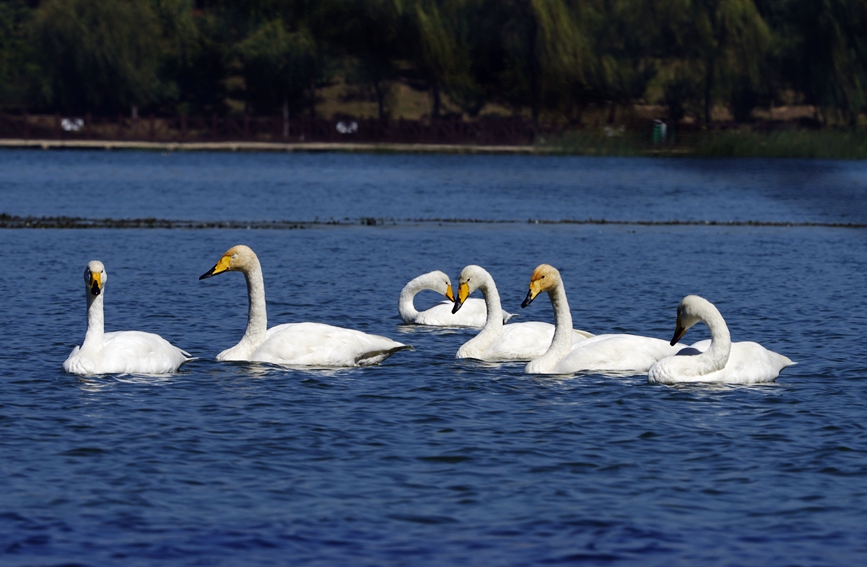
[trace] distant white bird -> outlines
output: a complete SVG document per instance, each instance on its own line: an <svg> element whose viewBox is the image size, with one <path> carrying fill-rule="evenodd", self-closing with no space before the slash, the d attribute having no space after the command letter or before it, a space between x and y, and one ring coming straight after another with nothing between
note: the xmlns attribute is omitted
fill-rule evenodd
<svg viewBox="0 0 867 567"><path fill-rule="evenodd" d="M458 294L452 311L457 312L465 302L470 294L477 289L483 294L487 311L487 319L484 327L480 333L460 347L455 358L470 358L492 362L530 360L542 355L551 344L555 329L550 323L534 321L504 325L500 299L494 280L487 271L477 265L469 265L463 269L460 275ZM566 335L566 340L577 342L585 340L593 335L584 331L574 330Z"/></svg>
<svg viewBox="0 0 867 567"><path fill-rule="evenodd" d="M659 361L649 369L648 382L667 384L701 382L748 384L771 382L775 380L783 368L797 363L784 356L769 350L754 342L731 342L730 334L725 321L715 306L704 298L694 295L688 295L681 302L677 310L676 329L671 343L673 344L682 337L689 328L700 321L705 322L711 333L710 345L697 343L690 349Z"/></svg>
<svg viewBox="0 0 867 567"><path fill-rule="evenodd" d="M453 313L454 297L449 276L441 271L433 271L421 275L408 282L401 292L399 297L398 310L404 323L430 326L455 327L483 327L486 320L487 312L484 300L476 298L466 300L458 313ZM422 290L430 290L435 291L447 297L449 301L444 301L422 312L416 310L413 303L415 295ZM515 315L503 311L503 322L506 322Z"/></svg>
<svg viewBox="0 0 867 567"><path fill-rule="evenodd" d="M381 336L324 324L305 322L279 325L268 329L263 275L260 263L255 253L248 246L238 245L228 250L213 268L198 278L203 279L228 271L241 271L246 279L249 304L247 330L238 344L218 354L216 358L222 361L252 361L293 366L342 367L367 366L377 364L395 352L412 347Z"/></svg>
<svg viewBox="0 0 867 567"><path fill-rule="evenodd" d="M542 290L547 292L555 312L556 332L549 348L543 355L531 361L524 370L528 374L568 374L583 371L618 374L643 374L659 359L676 353L679 349L660 339L628 334L601 334L575 344L571 340L572 319L563 283L559 271L547 264L542 264L535 269L531 277L530 289L521 307L527 307Z"/></svg>
<svg viewBox="0 0 867 567"><path fill-rule="evenodd" d="M192 359L188 353L172 345L157 334L135 331L104 332L104 287L107 280L107 275L103 263L98 261L90 261L85 269L84 276L86 288L88 326L84 341L80 347L76 346L63 364L63 369L69 373L83 375L124 373L149 374L162 374L175 372L183 364Z"/></svg>

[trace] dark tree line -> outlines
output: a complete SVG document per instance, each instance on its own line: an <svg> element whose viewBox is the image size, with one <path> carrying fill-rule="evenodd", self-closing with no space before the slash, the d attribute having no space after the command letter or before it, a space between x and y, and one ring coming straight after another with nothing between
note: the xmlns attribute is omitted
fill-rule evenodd
<svg viewBox="0 0 867 567"><path fill-rule="evenodd" d="M314 115L322 88L341 80L359 96L376 103L380 118L389 117L399 82L429 94L431 118L453 111L474 118L491 103L537 119L578 120L588 108L615 108L641 100L665 105L672 120L689 114L708 122L712 106L725 105L739 121L748 121L754 108L792 101L816 105L820 122L856 125L867 104L867 3L862 0L71 0L0 0L0 110L38 112L203 114L237 112L226 101L237 101L253 114Z"/></svg>

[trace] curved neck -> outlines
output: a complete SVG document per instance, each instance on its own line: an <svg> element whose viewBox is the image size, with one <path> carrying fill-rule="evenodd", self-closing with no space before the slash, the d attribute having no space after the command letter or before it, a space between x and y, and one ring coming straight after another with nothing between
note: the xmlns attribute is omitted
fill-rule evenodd
<svg viewBox="0 0 867 567"><path fill-rule="evenodd" d="M86 349L97 347L102 345L104 336L104 291L97 296L92 295L89 290L86 290L87 304L87 329L84 341L81 348Z"/></svg>
<svg viewBox="0 0 867 567"><path fill-rule="evenodd" d="M458 352L458 357L478 357L502 334L504 325L500 303L500 298L495 283L489 275L478 287L483 295L486 304L487 314L486 322L483 328L478 334L463 345Z"/></svg>
<svg viewBox="0 0 867 567"><path fill-rule="evenodd" d="M555 325L556 329L554 335L549 351L556 349L565 350L564 355L571 350L573 340L573 323L564 285L560 282L555 288L547 291L555 313Z"/></svg>
<svg viewBox="0 0 867 567"><path fill-rule="evenodd" d="M730 333L724 319L716 308L714 308L702 314L701 320L704 321L711 333L711 344L707 351L697 356L706 366L708 372L719 370L725 367L729 357L731 349L731 342Z"/></svg>
<svg viewBox="0 0 867 567"><path fill-rule="evenodd" d="M487 313L486 322L482 332L489 330L495 331L499 334L503 326L503 317L499 293L492 278L488 277L481 284L478 289L480 290L485 300Z"/></svg>
<svg viewBox="0 0 867 567"><path fill-rule="evenodd" d="M267 314L263 275L259 260L254 258L250 267L243 271L246 280L248 295L248 320L246 330L241 342L248 341L255 347L264 342L267 330Z"/></svg>
<svg viewBox="0 0 867 567"><path fill-rule="evenodd" d="M429 287L424 283L425 276L420 276L407 283L401 292L399 297L398 308L400 316L404 322L409 322L415 319L420 313L415 309L413 301L415 295L420 291Z"/></svg>
<svg viewBox="0 0 867 567"><path fill-rule="evenodd" d="M555 314L555 331L552 342L547 351L539 358L530 363L543 371L549 371L564 357L571 351L573 342L573 323L564 285L562 281L547 291Z"/></svg>

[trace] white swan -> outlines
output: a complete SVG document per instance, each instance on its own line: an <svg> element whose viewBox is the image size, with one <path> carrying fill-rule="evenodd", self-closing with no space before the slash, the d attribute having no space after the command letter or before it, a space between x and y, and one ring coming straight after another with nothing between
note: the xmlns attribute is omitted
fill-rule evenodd
<svg viewBox="0 0 867 567"><path fill-rule="evenodd" d="M477 265L469 265L463 269L460 275L458 294L452 311L457 312L462 306L470 294L477 289L481 291L486 305L487 313L486 323L480 333L460 347L455 358L470 358L493 362L530 360L539 356L550 346L555 330L554 326L549 323L535 321L504 325L499 295L493 279L487 271ZM570 329L572 333L565 333L565 339L571 343L586 340L593 335L584 331Z"/></svg>
<svg viewBox="0 0 867 567"><path fill-rule="evenodd" d="M486 308L484 300L476 298L466 300L459 313L453 313L454 297L449 277L443 271L432 271L415 278L406 284L399 297L398 310L404 323L430 326L459 327L473 327L480 328L484 326L486 319ZM415 308L413 302L415 295L422 290L431 290L442 294L449 299L419 313ZM503 322L506 322L515 315L503 311Z"/></svg>
<svg viewBox="0 0 867 567"><path fill-rule="evenodd" d="M576 344L572 344L570 332L573 324L564 286L559 271L548 264L542 264L535 269L531 277L528 294L521 307L527 307L541 291L547 291L555 312L556 331L549 349L542 355L529 362L524 373L535 374L568 374L584 371L623 375L628 374L644 374L658 359L675 354L679 349L659 339L628 334L608 334L598 335Z"/></svg>
<svg viewBox="0 0 867 567"><path fill-rule="evenodd" d="M677 310L676 328L672 344L681 338L688 329L699 321L703 321L711 331L710 347L704 344L704 353L698 342L691 351L681 351L678 355L662 359L649 369L648 382L667 384L697 382L709 382L739 384L752 384L774 381L782 369L795 363L785 356L768 350L756 342L731 342L729 330L723 318L715 306L705 299L694 295L688 295L681 302Z"/></svg>
<svg viewBox="0 0 867 567"><path fill-rule="evenodd" d="M368 366L379 363L395 352L412 347L381 336L324 324L305 322L279 325L268 329L263 274L258 257L248 246L238 245L228 250L213 268L201 276L200 280L228 271L241 271L246 278L249 306L246 332L238 344L218 354L216 358L222 361L252 361L295 366L338 367Z"/></svg>
<svg viewBox="0 0 867 567"><path fill-rule="evenodd" d="M189 354L171 344L157 334L135 331L104 332L104 287L107 280L107 275L103 263L98 261L90 261L87 266L84 273L87 303L87 319L88 323L85 338L81 346L76 346L63 364L63 369L69 373L83 375L125 373L148 374L163 374L175 372L180 366L191 359Z"/></svg>

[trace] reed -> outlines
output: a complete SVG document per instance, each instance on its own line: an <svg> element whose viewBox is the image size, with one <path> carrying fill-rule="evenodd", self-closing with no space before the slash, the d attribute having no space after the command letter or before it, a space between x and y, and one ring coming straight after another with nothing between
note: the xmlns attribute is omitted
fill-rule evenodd
<svg viewBox="0 0 867 567"><path fill-rule="evenodd" d="M821 159L867 159L867 132L860 130L828 130L792 130L763 133L745 130L704 133L695 136L694 140L684 139L685 144L692 142L693 156L748 157L814 158Z"/></svg>
<svg viewBox="0 0 867 567"><path fill-rule="evenodd" d="M834 159L867 159L867 131L856 129L834 129L816 130L794 129L782 131L760 132L748 129L720 131L701 131L675 134L675 141L653 145L649 131L628 131L611 135L600 132L585 131L566 133L541 145L549 149L573 155L629 156L751 157Z"/></svg>

